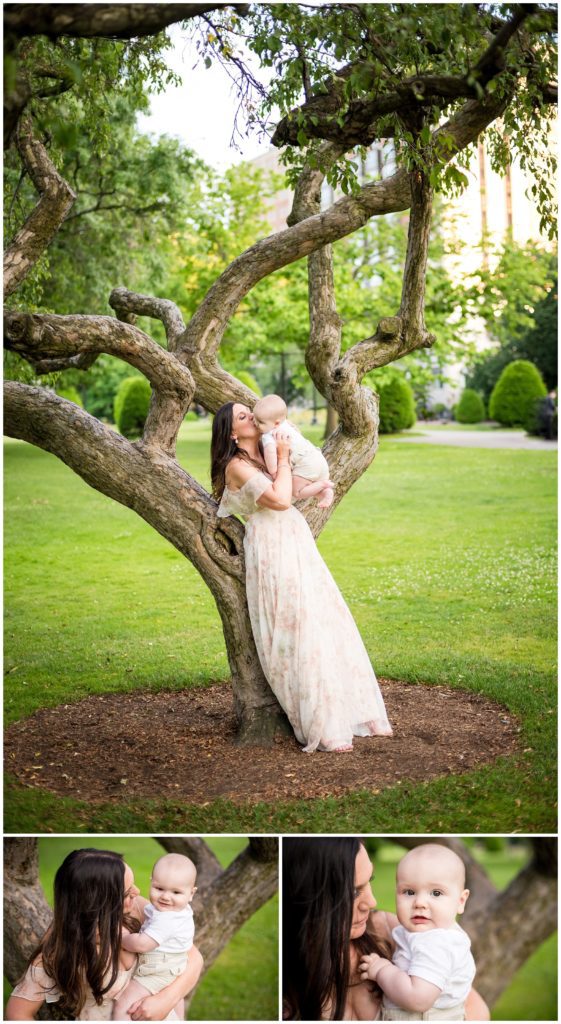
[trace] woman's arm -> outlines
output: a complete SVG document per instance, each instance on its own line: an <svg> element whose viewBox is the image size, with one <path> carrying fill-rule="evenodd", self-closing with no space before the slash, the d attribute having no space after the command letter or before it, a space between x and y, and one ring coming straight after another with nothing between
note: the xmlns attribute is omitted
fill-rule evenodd
<svg viewBox="0 0 561 1024"><path fill-rule="evenodd" d="M266 491L260 495L257 503L260 507L280 511L288 510L291 506L292 492L292 476L288 460L290 449L289 441L277 440L277 455L278 465L276 479ZM230 463L227 470L227 481L228 487L240 488L255 475L255 467L239 459L233 459Z"/></svg>
<svg viewBox="0 0 561 1024"><path fill-rule="evenodd" d="M17 996L12 995L9 999L6 1007L4 1019L8 1021L16 1021L21 1020L26 1021L32 1021L36 1019L36 1015L39 1011L45 1000L30 1000Z"/></svg>
<svg viewBox="0 0 561 1024"><path fill-rule="evenodd" d="M189 958L187 966L184 972L158 994L148 996L140 1000L128 1009L132 1020L142 1021L164 1020L177 1004L189 994L198 982L203 966L203 959L198 949L194 945L189 952Z"/></svg>
<svg viewBox="0 0 561 1024"><path fill-rule="evenodd" d="M465 1003L465 1020L486 1021L490 1020L490 1013L489 1008L483 999L476 990L472 988L469 993Z"/></svg>

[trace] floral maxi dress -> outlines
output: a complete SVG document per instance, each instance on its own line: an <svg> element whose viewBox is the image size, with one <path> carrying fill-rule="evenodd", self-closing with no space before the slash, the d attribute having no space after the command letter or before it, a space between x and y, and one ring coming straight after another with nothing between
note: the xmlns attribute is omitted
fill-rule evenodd
<svg viewBox="0 0 561 1024"><path fill-rule="evenodd" d="M272 485L265 473L257 471L237 492L225 489L218 512L218 516L241 515L247 518L244 542L247 597L254 639L264 674L290 721L296 737L308 753L317 749L327 751L351 746L353 736L391 735L391 729L375 674L353 618L317 548L307 522L295 507L279 512L257 506L258 498Z"/></svg>

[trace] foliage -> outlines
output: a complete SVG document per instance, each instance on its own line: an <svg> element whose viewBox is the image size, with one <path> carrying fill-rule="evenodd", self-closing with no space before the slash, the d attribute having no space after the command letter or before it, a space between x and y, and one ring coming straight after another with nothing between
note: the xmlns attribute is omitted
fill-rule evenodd
<svg viewBox="0 0 561 1024"><path fill-rule="evenodd" d="M150 404L151 390L150 383L142 376L129 376L122 381L115 397L114 416L116 426L120 433L127 438L131 439L141 436Z"/></svg>
<svg viewBox="0 0 561 1024"><path fill-rule="evenodd" d="M519 341L517 357L528 359L536 365L540 371L548 388L552 389L557 386L558 376L558 308L557 277L543 299L538 302L534 311L533 324Z"/></svg>
<svg viewBox="0 0 561 1024"><path fill-rule="evenodd" d="M499 259L494 270L481 268L476 277L468 286L466 298L467 306L473 315L482 318L490 335L501 346L479 353L474 359L466 378L467 386L481 392L487 402L503 369L515 359L525 359L534 363L542 373L548 387L557 386L557 282L555 253L547 252L535 245L518 246L509 242L493 255Z"/></svg>
<svg viewBox="0 0 561 1024"><path fill-rule="evenodd" d="M68 400L76 404L83 409L83 402L79 392L74 386L64 386L62 387L58 387L56 392L59 396Z"/></svg>
<svg viewBox="0 0 561 1024"><path fill-rule="evenodd" d="M479 268L467 281L467 296L472 314L482 318L491 336L503 345L520 338L532 327L535 307L548 293L556 279L557 252L545 249L539 244L530 242L523 245L516 244L510 237L498 247L490 248L486 239L482 243L482 259Z"/></svg>
<svg viewBox="0 0 561 1024"><path fill-rule="evenodd" d="M412 388L402 376L394 376L393 378L379 387L380 433L385 434L392 433L412 427L416 419L414 394Z"/></svg>
<svg viewBox="0 0 561 1024"><path fill-rule="evenodd" d="M485 407L480 395L472 389L465 388L455 408L455 418L461 423L477 423L484 419L485 415Z"/></svg>
<svg viewBox="0 0 561 1024"><path fill-rule="evenodd" d="M256 395L260 397L262 396L262 392L255 378L249 371L243 370L236 371L236 376L238 380L252 390Z"/></svg>
<svg viewBox="0 0 561 1024"><path fill-rule="evenodd" d="M503 371L491 395L489 406L489 413L491 418L507 426L526 426L528 421L532 422L534 417L536 400L545 396L547 392L542 377L536 367L530 362L526 360L516 360L508 365Z"/></svg>
<svg viewBox="0 0 561 1024"><path fill-rule="evenodd" d="M509 140L507 148L502 130L488 130L487 137L494 168L503 170L515 156L535 177L534 196L540 212L543 230L554 230L554 200L555 158L548 141L555 112L544 101L544 90L556 77L555 21L550 5L541 5L525 22L517 40L506 49L505 58L488 81L481 80L476 67L500 25L512 12L507 5L446 4L442 5L339 4L312 6L286 3L253 5L242 25L237 13L214 14L221 31L201 33L199 45L208 62L213 58L240 65L239 35L258 57L262 67L271 68L271 82L248 106L248 121L267 129L271 113L289 114L297 130L297 143L286 147L285 155L294 182L305 157L321 165L320 143L313 137L320 110L328 109L331 122L342 129L354 108L385 96L392 97L405 78L425 76L453 76L470 85L478 98L517 98L507 106L504 121ZM425 102L415 128L408 117L395 110L376 118L376 138L394 138L399 166L428 166L434 187L449 195L463 189L468 181L460 168L466 164L462 158L446 164L449 136L445 136L438 147L431 140L431 130L440 126L443 118L456 112L466 99L449 97ZM328 180L347 193L358 189L358 158L347 153L328 169ZM299 107L304 90L310 106L309 121ZM241 88L246 92L252 83L244 75ZM528 55L531 45L531 75L528 71ZM322 98L329 96L329 104L321 105Z"/></svg>

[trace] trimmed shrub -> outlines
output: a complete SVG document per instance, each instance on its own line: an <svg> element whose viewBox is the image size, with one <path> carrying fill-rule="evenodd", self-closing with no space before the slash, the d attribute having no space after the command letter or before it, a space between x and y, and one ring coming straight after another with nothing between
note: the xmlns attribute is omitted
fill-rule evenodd
<svg viewBox="0 0 561 1024"><path fill-rule="evenodd" d="M233 373L233 375L243 384L255 393L258 397L262 397L262 391L256 380L248 371L241 370Z"/></svg>
<svg viewBox="0 0 561 1024"><path fill-rule="evenodd" d="M142 433L150 402L151 388L147 379L140 376L134 376L123 379L115 396L114 413L115 422L118 430L125 437L132 439L139 437Z"/></svg>
<svg viewBox="0 0 561 1024"><path fill-rule="evenodd" d="M489 405L489 413L491 418L506 426L524 426L528 423L534 423L537 401L545 396L547 392L542 376L534 364L526 360L516 360L508 365L502 372L492 392Z"/></svg>
<svg viewBox="0 0 561 1024"><path fill-rule="evenodd" d="M56 390L56 394L60 397L72 402L82 408L84 407L82 399L76 388L72 386L67 386Z"/></svg>
<svg viewBox="0 0 561 1024"><path fill-rule="evenodd" d="M379 385L378 390L380 401L380 433L387 434L410 428L416 423L415 401L413 391L405 379L397 377L387 383Z"/></svg>
<svg viewBox="0 0 561 1024"><path fill-rule="evenodd" d="M455 408L455 417L458 422L468 424L481 422L485 416L485 409L483 401L479 394L474 390L469 388L465 388Z"/></svg>

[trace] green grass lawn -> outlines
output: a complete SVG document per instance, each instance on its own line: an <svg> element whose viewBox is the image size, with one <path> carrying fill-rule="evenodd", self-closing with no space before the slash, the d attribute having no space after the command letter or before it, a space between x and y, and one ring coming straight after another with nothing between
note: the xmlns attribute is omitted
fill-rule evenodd
<svg viewBox="0 0 561 1024"><path fill-rule="evenodd" d="M414 446L384 438L375 462L340 505L319 539L319 547L354 614L378 675L428 684L442 683L487 695L505 704L521 720L522 753L487 768L421 785L402 782L377 796L358 792L341 798L236 808L222 800L201 808L157 800L93 806L8 783L5 808L5 831L225 832L248 831L554 831L556 560L555 453ZM19 442L7 442L5 458L6 515L5 542L6 720L19 719L41 706L61 704L94 693L138 688L179 689L229 677L220 621L209 591L188 562L135 514L94 491L51 455ZM209 423L192 423L182 428L178 457L204 484L208 482Z"/></svg>
<svg viewBox="0 0 561 1024"><path fill-rule="evenodd" d="M519 970L492 1009L492 1020L557 1020L557 934L549 937L531 956ZM504 843L500 849L490 851L478 843L471 844L471 853L482 866L496 887L502 891L528 862L528 849L522 839L513 845ZM404 848L390 841L367 841L375 868L373 888L379 907L385 910L395 911L395 866L404 854ZM477 989L477 975L474 984Z"/></svg>
<svg viewBox="0 0 561 1024"><path fill-rule="evenodd" d="M276 896L256 912L233 937L199 984L189 1010L190 1020L278 1020L278 898ZM87 844L100 848L115 850L123 855L134 871L136 883L144 896L148 896L150 874L154 862L164 851L155 839L144 837L96 837ZM52 904L52 890L55 873L67 853L85 844L76 838L44 837L39 840L40 876L47 900ZM227 867L248 843L244 837L204 836L223 866ZM10 991L9 987L5 993L6 999Z"/></svg>

